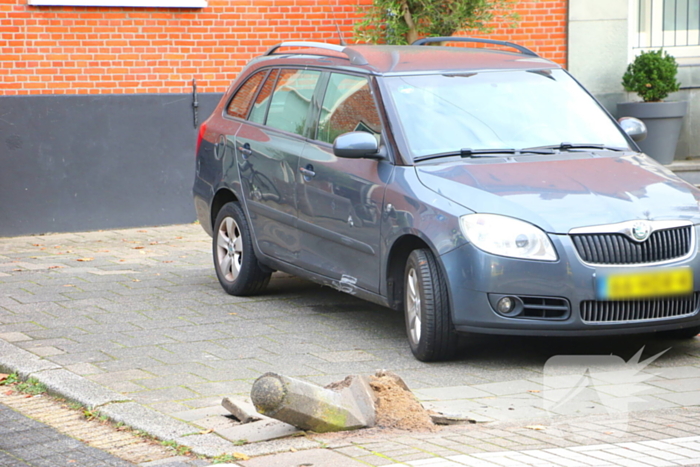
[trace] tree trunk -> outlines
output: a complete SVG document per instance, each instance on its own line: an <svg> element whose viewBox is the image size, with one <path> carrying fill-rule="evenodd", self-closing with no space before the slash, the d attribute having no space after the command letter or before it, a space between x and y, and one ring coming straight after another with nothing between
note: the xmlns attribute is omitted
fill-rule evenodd
<svg viewBox="0 0 700 467"><path fill-rule="evenodd" d="M408 4L406 0L402 1L402 7L404 19L409 29L406 35L406 37L408 44L411 44L417 40L418 40L418 33L409 8Z"/></svg>

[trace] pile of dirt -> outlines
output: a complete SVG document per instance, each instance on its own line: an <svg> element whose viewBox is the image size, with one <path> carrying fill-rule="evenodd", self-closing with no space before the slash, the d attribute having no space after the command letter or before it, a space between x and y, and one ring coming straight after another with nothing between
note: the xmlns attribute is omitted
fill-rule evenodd
<svg viewBox="0 0 700 467"><path fill-rule="evenodd" d="M393 428L411 431L438 431L438 427L434 425L429 414L422 406L413 393L408 390L401 379L391 374L380 373L370 377L370 384L377 398L376 403L376 425L380 427Z"/></svg>

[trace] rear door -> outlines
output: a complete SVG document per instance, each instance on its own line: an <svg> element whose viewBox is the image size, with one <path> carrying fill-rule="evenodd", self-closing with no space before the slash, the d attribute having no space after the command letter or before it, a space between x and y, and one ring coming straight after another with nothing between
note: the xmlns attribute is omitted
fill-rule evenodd
<svg viewBox="0 0 700 467"><path fill-rule="evenodd" d="M235 138L237 161L245 203L259 249L265 254L289 262L295 262L300 249L298 233L296 227L296 175L300 156L306 144L304 135L307 130L311 100L321 73L317 71L283 68L271 71L259 92L248 117L248 122L242 126Z"/></svg>
<svg viewBox="0 0 700 467"><path fill-rule="evenodd" d="M339 73L330 73L325 91L319 93L316 126L311 132L316 136L304 149L300 162L298 175L298 225L301 239L299 262L304 268L333 278L342 290L350 292L355 286L373 292L378 292L380 275L380 226L385 186L393 165L389 162L370 159L343 159L333 155L332 144L337 135L353 131L366 131L381 139L382 125L368 77Z"/></svg>

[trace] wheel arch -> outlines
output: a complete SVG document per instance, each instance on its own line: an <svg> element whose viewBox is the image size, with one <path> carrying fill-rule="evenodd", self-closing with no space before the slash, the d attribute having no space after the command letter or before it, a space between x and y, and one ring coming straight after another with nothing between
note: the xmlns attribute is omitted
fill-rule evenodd
<svg viewBox="0 0 700 467"><path fill-rule="evenodd" d="M431 250L437 260L439 256L435 254L435 250L430 243L418 235L411 233L407 233L396 239L391 247L387 258L386 273L387 297L392 309L397 310L402 310L403 303L404 271L406 263L411 252L416 249L421 249L425 248Z"/></svg>
<svg viewBox="0 0 700 467"><path fill-rule="evenodd" d="M224 205L230 202L239 202L239 198L234 192L227 188L220 188L216 193L211 202L209 223L213 232L214 225L219 212Z"/></svg>

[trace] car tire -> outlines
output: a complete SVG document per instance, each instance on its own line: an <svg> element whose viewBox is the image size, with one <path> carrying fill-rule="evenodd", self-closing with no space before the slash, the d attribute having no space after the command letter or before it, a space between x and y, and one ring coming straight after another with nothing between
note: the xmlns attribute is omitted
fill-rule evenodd
<svg viewBox="0 0 700 467"><path fill-rule="evenodd" d="M658 332L657 335L658 337L666 339L692 339L700 333L700 326L691 327L682 329L667 331Z"/></svg>
<svg viewBox="0 0 700 467"><path fill-rule="evenodd" d="M409 344L412 352L417 359L425 362L447 360L455 355L458 344L458 337L454 330L446 284L436 260L431 251L427 249L418 249L411 252L406 263L404 278L404 307L405 321Z"/></svg>
<svg viewBox="0 0 700 467"><path fill-rule="evenodd" d="M265 289L270 280L271 272L265 270L260 264L254 252L251 233L247 220L240 206L236 203L231 202L224 205L219 212L214 225L213 248L213 258L217 277L223 289L230 295L242 296L258 294Z"/></svg>

